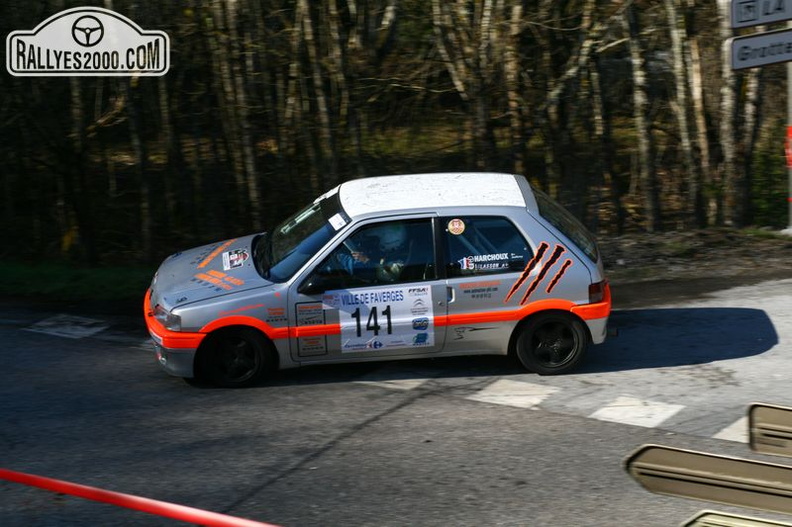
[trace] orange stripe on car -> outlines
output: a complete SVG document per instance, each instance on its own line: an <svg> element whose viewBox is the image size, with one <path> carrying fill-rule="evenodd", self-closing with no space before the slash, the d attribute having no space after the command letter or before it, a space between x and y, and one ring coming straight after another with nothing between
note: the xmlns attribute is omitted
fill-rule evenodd
<svg viewBox="0 0 792 527"><path fill-rule="evenodd" d="M257 318L246 316L241 316L237 315L217 319L211 322L200 329L200 333L208 333L225 327L234 326L246 326L253 327L260 330L272 340L285 338L289 337L289 327L274 327L267 323Z"/></svg>
<svg viewBox="0 0 792 527"><path fill-rule="evenodd" d="M205 267L219 254L225 249L229 247L233 243L237 240L235 238L224 243L217 248L204 259L197 267L200 269Z"/></svg>
<svg viewBox="0 0 792 527"><path fill-rule="evenodd" d="M304 326L291 327L289 332L291 337L295 338L304 337L316 336L337 335L341 335L341 328L340 324L328 324L324 325Z"/></svg>
<svg viewBox="0 0 792 527"><path fill-rule="evenodd" d="M434 323L436 327L476 324L481 323L511 322L521 320L528 316L541 311L552 310L572 312L584 320L589 320L607 317L611 308L611 300L608 288L604 301L599 303L579 305L567 300L555 299L540 300L516 309L487 312L469 313L453 315L438 315L434 317Z"/></svg>
<svg viewBox="0 0 792 527"><path fill-rule="evenodd" d="M507 322L519 320L536 312L550 309L568 311L577 304L570 301L566 300L549 299L536 301L517 309L511 309L495 311L487 311L475 313L470 313L435 316L434 321L436 327L482 323Z"/></svg>

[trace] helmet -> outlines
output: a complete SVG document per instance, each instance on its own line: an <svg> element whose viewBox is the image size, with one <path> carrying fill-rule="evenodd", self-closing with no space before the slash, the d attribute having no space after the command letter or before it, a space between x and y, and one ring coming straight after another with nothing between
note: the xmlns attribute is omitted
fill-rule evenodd
<svg viewBox="0 0 792 527"><path fill-rule="evenodd" d="M397 250L404 246L407 238L407 233L406 228L403 223L391 223L378 228L376 233L379 238L379 247L381 251L386 252Z"/></svg>

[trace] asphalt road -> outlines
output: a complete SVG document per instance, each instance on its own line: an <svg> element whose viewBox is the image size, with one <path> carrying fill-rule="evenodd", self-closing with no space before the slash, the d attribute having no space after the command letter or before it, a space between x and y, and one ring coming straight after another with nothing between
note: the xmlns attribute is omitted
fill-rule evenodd
<svg viewBox="0 0 792 527"><path fill-rule="evenodd" d="M493 357L393 362L348 366L317 367L285 372L255 389L235 390L196 388L160 372L145 343L146 336L138 318L105 312L74 311L0 303L0 467L287 526L481 526L675 526L705 508L773 518L771 514L649 494L627 476L623 458L644 443L662 444L779 463L784 461L751 453L746 444L746 405L756 401L792 406L788 379L792 370L792 280L786 279L695 295L668 296L652 305L633 300L612 316L620 336L594 348L580 372L556 378L524 373L506 359ZM176 525L180 522L0 481L0 526Z"/></svg>

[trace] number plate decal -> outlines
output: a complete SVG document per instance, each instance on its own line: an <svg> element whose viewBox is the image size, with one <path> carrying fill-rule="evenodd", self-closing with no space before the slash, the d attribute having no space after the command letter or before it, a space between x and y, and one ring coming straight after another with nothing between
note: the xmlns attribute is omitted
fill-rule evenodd
<svg viewBox="0 0 792 527"><path fill-rule="evenodd" d="M433 304L431 286L422 286L366 288L352 291L342 290L326 292L323 299L325 309L338 310L341 328L341 352L360 352L401 348L416 348L434 346Z"/></svg>

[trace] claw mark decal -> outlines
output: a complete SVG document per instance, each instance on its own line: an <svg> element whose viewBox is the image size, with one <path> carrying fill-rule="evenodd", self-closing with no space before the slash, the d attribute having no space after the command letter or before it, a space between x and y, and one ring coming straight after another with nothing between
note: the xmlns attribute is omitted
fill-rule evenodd
<svg viewBox="0 0 792 527"><path fill-rule="evenodd" d="M545 277L550 270L560 258L562 253L566 251L562 245L556 245L552 254L548 261L545 262L539 273L530 286L522 298L520 302L521 305L525 304L528 299L538 286L539 284Z"/></svg>
<svg viewBox="0 0 792 527"><path fill-rule="evenodd" d="M518 280L513 285L505 298L504 303L508 302L525 281L536 266L542 259L549 246L546 242L542 242L539 246L537 252L534 257L529 261Z"/></svg>
<svg viewBox="0 0 792 527"><path fill-rule="evenodd" d="M568 268L573 264L572 260L567 259L551 281L546 290L547 293L550 293L560 280L565 273Z"/></svg>
<svg viewBox="0 0 792 527"><path fill-rule="evenodd" d="M543 263L541 269L530 285L520 301L520 305L525 304L538 287L558 261L566 250L562 245L556 244L552 253L547 261ZM512 286L503 303L508 302L512 296L516 293L529 277L531 273L542 261L549 247L548 242L542 242L539 246L535 255L528 263L517 280ZM545 292L549 293L555 287L567 270L572 264L572 260L567 259L552 279Z"/></svg>

